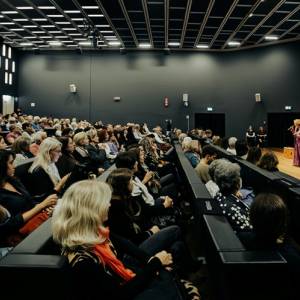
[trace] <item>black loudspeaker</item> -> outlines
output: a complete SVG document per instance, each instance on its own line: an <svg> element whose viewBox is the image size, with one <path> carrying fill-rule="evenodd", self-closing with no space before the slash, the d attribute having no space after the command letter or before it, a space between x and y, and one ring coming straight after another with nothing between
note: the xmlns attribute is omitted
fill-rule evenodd
<svg viewBox="0 0 300 300"><path fill-rule="evenodd" d="M83 53L83 51L81 47L77 48L76 47L76 52L78 55L82 55Z"/></svg>
<svg viewBox="0 0 300 300"><path fill-rule="evenodd" d="M171 53L171 52L170 48L164 48L164 50L163 50L165 55L170 55Z"/></svg>
<svg viewBox="0 0 300 300"><path fill-rule="evenodd" d="M120 54L124 55L127 54L127 50L124 48L120 48Z"/></svg>

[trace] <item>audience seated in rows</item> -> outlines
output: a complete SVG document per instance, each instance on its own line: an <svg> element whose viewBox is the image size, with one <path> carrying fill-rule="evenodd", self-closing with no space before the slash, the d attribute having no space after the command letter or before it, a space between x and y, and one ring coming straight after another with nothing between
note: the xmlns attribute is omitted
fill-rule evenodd
<svg viewBox="0 0 300 300"><path fill-rule="evenodd" d="M151 256L135 246L125 239L111 234L104 224L108 219L111 195L111 191L108 185L93 180L79 182L70 187L61 200L53 216L53 239L62 246L63 254L67 257L72 268L73 279L75 280L74 293L77 299L90 299L101 290L101 299L143 299L151 296L157 299L182 299L184 290L176 288L173 274L164 270L172 265L173 261L172 255L164 250ZM199 295L189 295L188 299L199 299ZM135 257L130 260L131 264L126 263L126 257Z"/></svg>

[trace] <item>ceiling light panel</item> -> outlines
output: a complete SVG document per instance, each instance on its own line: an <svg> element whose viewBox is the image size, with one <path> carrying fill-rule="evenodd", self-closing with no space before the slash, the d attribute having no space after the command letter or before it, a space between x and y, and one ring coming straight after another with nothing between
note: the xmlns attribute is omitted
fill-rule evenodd
<svg viewBox="0 0 300 300"><path fill-rule="evenodd" d="M270 0L259 3L255 0L239 0L229 16L228 13L233 1L215 1L206 23L203 22L206 13L211 0L197 1L191 1L191 8L188 15L186 14L188 0L175 0L169 1L168 38L165 37L165 17L163 0L154 1L146 0L150 20L146 19L142 1L112 0L99 1L105 10L97 5L98 0L77 0L81 7L75 5L76 1L58 0L54 2L47 0L40 1L34 0L5 0L15 6L1 5L0 24L5 27L0 34L4 37L4 31L11 30L8 35L24 35L31 40L30 31L34 34L42 35L44 39L49 40L47 34L55 35L60 34L54 38L67 39L80 38L82 42L90 42L79 32L87 30L89 24L99 30L99 34L111 48L122 45L126 48L155 48L162 49L169 46L175 51L184 48L193 49L197 48L205 50L208 44L212 50L227 50L262 44L276 43L279 37L279 42L289 38L299 37L300 29L294 26L300 21L300 11L296 12L279 25L282 20L298 7L300 1L287 1L272 12L279 0ZM31 6L31 2L37 5L38 10ZM124 8L130 19L125 19ZM125 8L120 6L120 2L124 2ZM25 43L25 37L18 40ZM70 39L65 44L73 44ZM203 23L204 25L200 34L200 29ZM37 22L39 26L30 22ZM222 30L218 29L222 23ZM275 30L271 30L278 24ZM184 40L180 43L182 36ZM42 27L46 31L41 31ZM264 20L263 24L259 23Z"/></svg>

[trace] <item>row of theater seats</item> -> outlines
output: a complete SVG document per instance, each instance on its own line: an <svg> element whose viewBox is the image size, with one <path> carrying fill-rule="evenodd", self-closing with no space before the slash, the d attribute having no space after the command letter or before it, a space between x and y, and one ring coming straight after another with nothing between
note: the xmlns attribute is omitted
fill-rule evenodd
<svg viewBox="0 0 300 300"><path fill-rule="evenodd" d="M236 156L217 146L212 145L216 151L219 158L225 158L240 165L241 169L241 175L243 182L243 187L250 187L254 189L255 193L270 191L279 195L284 199L289 209L291 222L289 232L298 243L300 243L300 180L281 172L271 172L264 170L253 164Z"/></svg>
<svg viewBox="0 0 300 300"><path fill-rule="evenodd" d="M247 251L231 227L225 216L223 216L215 200L212 199L205 186L197 176L195 171L185 156L179 144L175 144L180 175L187 190L187 196L190 200L196 220L199 246L204 248L205 256L209 273L209 284L213 295L213 299L222 300L243 300L290 299L296 299L297 292L295 287L293 275L289 273L289 267L285 259L277 252ZM261 177L265 175L263 170L258 170L249 166L246 162L242 168L247 173L247 168L249 172L247 180L256 180L256 176ZM229 158L226 151L222 157Z"/></svg>
<svg viewBox="0 0 300 300"><path fill-rule="evenodd" d="M1 297L5 295L4 299L16 299L21 297L25 299L60 299L69 300L73 299L72 290L72 280L68 262L66 258L60 255L60 249L53 241L51 227L51 217L40 226L19 244L6 256L0 260L0 274L2 290ZM109 173L115 168L114 164L100 176L96 179L104 183ZM30 161L25 164L26 169L31 163ZM99 287L99 293L101 292Z"/></svg>

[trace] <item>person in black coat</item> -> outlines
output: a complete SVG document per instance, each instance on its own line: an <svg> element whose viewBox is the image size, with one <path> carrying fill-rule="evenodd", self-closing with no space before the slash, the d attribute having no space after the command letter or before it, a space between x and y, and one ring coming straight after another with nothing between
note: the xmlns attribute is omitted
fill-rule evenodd
<svg viewBox="0 0 300 300"><path fill-rule="evenodd" d="M57 196L54 194L47 197L46 196L33 198L18 179L14 177L15 168L13 164L14 158L15 157L13 152L5 150L0 150L0 205L5 208L7 217L4 223L0 227L0 246L13 245L14 241L9 237L12 235L18 233L18 230L22 228L29 220L42 211L47 208L49 208L55 204L57 200ZM53 209L49 209L49 213Z"/></svg>
<svg viewBox="0 0 300 300"><path fill-rule="evenodd" d="M74 143L71 137L64 136L59 138L58 139L62 145L61 148L62 154L59 158L56 164L57 167L60 175L62 177L73 171L74 167L80 163L74 158L73 154L75 147L74 148Z"/></svg>

